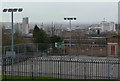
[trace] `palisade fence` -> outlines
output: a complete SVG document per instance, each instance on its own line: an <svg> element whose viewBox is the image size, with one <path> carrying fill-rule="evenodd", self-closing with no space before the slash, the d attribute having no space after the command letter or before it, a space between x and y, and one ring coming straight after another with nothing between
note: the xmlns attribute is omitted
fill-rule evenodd
<svg viewBox="0 0 120 81"><path fill-rule="evenodd" d="M70 49L69 46L70 48L69 44L64 44L60 47L58 47L56 48L54 44L47 44L41 43L43 44L39 43L35 44L34 43L30 43L28 44L22 44L14 45L14 50L17 56L19 55L23 55L21 56L26 55L24 56L30 55L28 56L33 55L31 56L36 55L40 55L38 56L42 55L40 56L45 55L49 56L52 55L58 55L56 56L61 55L69 55L70 53L69 54ZM72 44L71 47L71 51L72 53L70 54L75 55L83 55L98 56L108 56L107 51L107 45L103 44ZM7 51L11 51L11 46L3 46L2 48L2 52L3 56L5 56Z"/></svg>
<svg viewBox="0 0 120 81"><path fill-rule="evenodd" d="M17 76L24 76L24 80L25 79L29 78L26 76L31 76L31 79L35 79L33 78L39 79L39 77L48 77L62 79L60 78L67 79L109 79L120 80L120 62L118 57L109 57L107 53L107 46L105 45L72 45L72 50L73 48L71 55L69 55L69 45L67 45L67 44L61 47L56 48L55 49L54 44L23 44L21 45L16 45L14 46L14 50L16 53L17 54L13 57L9 57L5 56L6 52L11 50L11 46L6 46L2 48L3 57L2 70L2 74L5 76L3 77L5 80L8 75L10 77L8 78L14 79L16 75Z"/></svg>

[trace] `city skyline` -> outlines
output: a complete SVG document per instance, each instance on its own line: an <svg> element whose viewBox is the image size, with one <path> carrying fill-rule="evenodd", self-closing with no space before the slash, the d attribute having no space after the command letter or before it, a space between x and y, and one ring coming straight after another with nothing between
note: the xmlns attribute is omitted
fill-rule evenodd
<svg viewBox="0 0 120 81"><path fill-rule="evenodd" d="M109 21L117 23L118 19L118 3L116 2L80 2L76 3L76 2L71 3L67 2L59 2L61 3L55 2L35 2L31 3L27 2L12 2L14 3L8 2L3 2L2 6L2 10L4 8L22 7L24 9L22 13L14 13L14 23L21 22L21 21L23 17L29 17L30 21L31 24L31 22L40 23L42 22L47 23L53 22L58 23L69 23L66 21L64 21L64 17L70 17L68 16L76 17L77 19L77 21L73 21L73 23L87 23L91 24L94 23L98 23L102 21L105 17L106 21ZM2 13L2 20L0 20L0 22L10 22L10 13Z"/></svg>

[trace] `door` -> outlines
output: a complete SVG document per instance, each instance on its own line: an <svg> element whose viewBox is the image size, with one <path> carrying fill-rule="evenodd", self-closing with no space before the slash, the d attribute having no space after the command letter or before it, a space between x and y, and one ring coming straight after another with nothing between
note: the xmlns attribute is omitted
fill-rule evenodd
<svg viewBox="0 0 120 81"><path fill-rule="evenodd" d="M115 55L115 46L113 44L111 47L111 55Z"/></svg>

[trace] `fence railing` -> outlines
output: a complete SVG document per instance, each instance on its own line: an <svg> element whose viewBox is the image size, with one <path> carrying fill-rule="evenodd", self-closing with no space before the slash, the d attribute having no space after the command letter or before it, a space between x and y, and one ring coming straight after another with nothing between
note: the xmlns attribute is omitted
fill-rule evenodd
<svg viewBox="0 0 120 81"><path fill-rule="evenodd" d="M15 57L6 57L6 53L7 51L11 51L11 46L6 46L2 47L2 56L3 54L2 63L2 75L3 73L5 80L7 75L8 76L12 79L15 77L13 76L26 76L26 80L27 78L27 76L31 76L31 80L32 79L35 77L39 78L40 77L62 78L71 79L113 79L120 80L120 58L115 58L114 56L110 57L109 56L107 47L109 46L105 45L100 45L94 44L90 45L86 44L72 44L71 47L71 57L69 54L69 44L63 44L62 47L60 47L56 48L54 44L35 44L31 43L33 44L24 44L14 45Z"/></svg>
<svg viewBox="0 0 120 81"><path fill-rule="evenodd" d="M4 79L8 76L12 79L14 79L15 76L31 76L31 79L35 77L47 77L56 78L73 79L111 79L118 80L120 77L119 73L118 73L120 69L120 63L117 58L99 58L95 57L91 59L91 57L73 57L69 58L69 56L64 57L56 56L48 56L46 57L17 57L15 58L11 57L7 58L3 58L3 66L2 70L3 70ZM24 78L25 80L25 77Z"/></svg>
<svg viewBox="0 0 120 81"><path fill-rule="evenodd" d="M38 55L40 56L45 55L49 55L47 56L52 55L60 55L58 56L63 55L69 55L70 47L69 49L69 44L63 44L61 45L63 46L59 47L56 48L54 44L42 44L36 43L38 44L30 43L28 44L22 44L14 45L14 50L17 56L18 55L22 54L27 55ZM71 55L83 55L98 56L108 56L108 50L107 45L103 44L104 45L92 44L72 44L71 47L71 53L72 51ZM11 51L11 46L3 46L2 48L2 52L3 56L5 56L7 51Z"/></svg>

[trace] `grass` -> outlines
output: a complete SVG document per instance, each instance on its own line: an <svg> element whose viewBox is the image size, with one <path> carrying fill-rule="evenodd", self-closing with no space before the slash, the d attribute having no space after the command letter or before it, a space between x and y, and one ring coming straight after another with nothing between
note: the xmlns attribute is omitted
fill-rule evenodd
<svg viewBox="0 0 120 81"><path fill-rule="evenodd" d="M55 78L51 78L51 77L34 77L32 78L32 76L3 76L2 78L4 79L6 78L6 79L55 79ZM57 78L56 79L57 79Z"/></svg>
<svg viewBox="0 0 120 81"><path fill-rule="evenodd" d="M87 79L85 80L81 79L83 80L79 79L63 79L59 78L61 79L56 78L46 77L33 77L33 78L30 76L3 76L2 80L3 79L2 81L119 81L117 80L105 80L101 79L97 80L89 80ZM5 78L6 78L6 79L5 80Z"/></svg>

